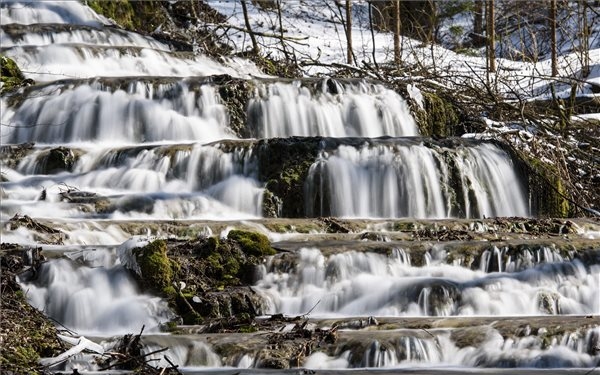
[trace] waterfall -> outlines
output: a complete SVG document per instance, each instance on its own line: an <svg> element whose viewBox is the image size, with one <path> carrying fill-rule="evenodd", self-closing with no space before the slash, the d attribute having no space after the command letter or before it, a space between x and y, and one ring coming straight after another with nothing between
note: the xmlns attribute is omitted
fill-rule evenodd
<svg viewBox="0 0 600 375"><path fill-rule="evenodd" d="M33 24L50 24L54 23L61 24L87 25L96 27L106 23L105 17L99 16L88 7L78 2L66 2L54 3L50 2L12 1L6 1L0 9L0 13L3 25L14 24L32 25Z"/></svg>
<svg viewBox="0 0 600 375"><path fill-rule="evenodd" d="M301 82L285 83L278 82L259 85L253 98L248 102L248 117L249 127L261 138L300 136L365 137L396 136L410 136L418 134L417 126L403 98L393 91L380 85L366 82L345 83L331 79L327 79L315 87L304 87Z"/></svg>
<svg viewBox="0 0 600 375"><path fill-rule="evenodd" d="M80 155L70 171L50 175L40 174L39 168L45 164L39 161L48 153L46 149L37 150L22 160L16 170L22 174L12 183L6 183L3 188L15 201L5 201L1 210L7 217L19 213L35 216L64 217L80 217L90 215L77 209L63 199L61 194L70 186L97 194L90 201L98 211L98 202L102 202L102 212L95 212L112 218L138 217L157 218L185 218L200 217L209 218L236 217L244 218L261 216L263 188L257 179L257 167L251 149L241 147L226 152L217 145L203 145L195 144L121 148L115 149L95 149ZM38 200L41 185L47 190L47 198L43 203L24 204ZM47 211L39 209L43 204L55 207Z"/></svg>
<svg viewBox="0 0 600 375"><path fill-rule="evenodd" d="M445 373L448 367L462 369L475 367L482 368L532 368L538 369L581 367L593 367L598 360L598 354L594 354L593 337L598 335L598 329L594 328L573 334L565 334L559 341L555 340L550 348L542 349L543 334L520 338L514 337L504 339L498 331L485 327L474 327L482 336L483 342L476 347L470 346L457 346L446 330L431 329L427 331L428 337L420 337L414 332L398 330L394 332L393 339L377 340L366 343L359 338L354 339L350 337L345 345L349 349L336 356L328 356L321 352L316 352L310 355L306 362L307 367L316 369L375 368L398 368L414 371L414 367L435 366ZM479 370L492 373L493 370Z"/></svg>
<svg viewBox="0 0 600 375"><path fill-rule="evenodd" d="M306 211L308 216L331 215L345 217L408 217L425 218L523 216L529 215L525 194L513 169L510 157L494 145L486 144L459 147L455 149L428 147L422 144L406 144L398 143L356 147L342 145L330 152L324 150L319 158L310 168L306 184Z"/></svg>
<svg viewBox="0 0 600 375"><path fill-rule="evenodd" d="M577 260L554 263L541 263L518 272L506 273L488 273L440 263L431 264L426 267L414 267L393 253L389 256L377 254L348 251L326 257L317 248L301 248L296 266L292 271L272 267L257 284L257 288L269 302L270 313L284 313L294 316L313 309L312 316L441 316L486 315L586 314L596 312L600 307L598 299L600 281L597 265L587 269Z"/></svg>
<svg viewBox="0 0 600 375"><path fill-rule="evenodd" d="M35 24L26 26L22 23L15 24L3 23L0 30L0 45L6 48L19 45L24 46L43 46L53 44L92 44L98 46L138 46L157 50L170 51L169 47L151 38L116 28L111 28L99 29L95 27L85 26L80 26L72 24L61 28L59 24L54 24L52 28L46 27L45 25ZM76 2L72 5L78 5Z"/></svg>
<svg viewBox="0 0 600 375"><path fill-rule="evenodd" d="M14 60L31 83L0 95L2 166L0 220L3 242L41 248L48 261L19 275L18 282L30 303L61 325L109 350L124 334L144 331L140 342L151 366L176 366L183 372L201 373L224 367L248 368L277 365L311 369L386 368L428 372L473 372L475 367L595 367L600 359L598 322L600 278L596 243L587 242L600 234L591 219L577 230L576 220L559 224L558 235L534 243L537 219L528 220L533 229L502 229L504 219L468 221L464 219L536 215L529 211L527 182L499 142L457 138L435 139L421 137L407 101L395 91L371 80L330 77L286 79L264 75L250 60L222 56L218 61L200 53L201 40L187 40L189 51L181 51L152 37L124 30L79 1L5 1L0 2L0 53ZM138 288L134 248L158 238L173 238L166 251L182 262L173 266L173 284L184 289L169 302ZM213 283L185 264L187 257L204 256L210 244L210 266L216 251L245 252L251 267L235 261L227 267L238 270ZM249 288L256 296L223 306L231 312L247 302L248 310L226 322L240 332L205 333L221 329L199 300L231 297L232 288ZM264 259L248 255L245 242L221 239L211 244L186 240L220 233L222 238L232 229L258 230L268 235L277 254ZM186 19L184 38L213 25L197 23L178 6L193 4L203 13L219 8L234 20L238 2L209 0L202 2L166 2L164 6ZM47 371L99 371L100 363L89 353L82 353ZM202 326L177 326L178 334L161 331L189 317L189 306L204 318ZM247 4L254 23L271 11L254 1ZM283 19L297 8L312 9L312 2L291 2L280 9ZM166 40L176 32L171 19L156 30ZM254 265L259 270L252 286L239 282ZM407 89L424 110L418 80ZM267 215L305 216L319 219L262 218ZM353 18L366 9L368 2L356 2ZM32 222L16 222L23 214L32 217ZM187 305L177 314L170 310L176 305ZM271 316L253 318L254 312Z"/></svg>
<svg viewBox="0 0 600 375"><path fill-rule="evenodd" d="M56 259L43 264L35 281L22 283L23 289L27 291L29 300L34 306L65 326L82 334L121 334L139 331L144 324L149 331L158 329L158 324L167 320L171 317L166 302L156 297L140 294L134 281L126 270L116 262L116 257L111 255L109 250L96 250L91 252L80 252L77 259L85 261L83 266L66 259Z"/></svg>
<svg viewBox="0 0 600 375"><path fill-rule="evenodd" d="M10 143L32 142L53 143L96 142L115 144L167 141L196 141L209 142L221 139L234 137L228 130L228 113L211 85L202 85L198 91L193 91L185 81L161 84L141 81L132 81L120 88L117 82L113 83L94 80L90 82L70 82L47 85L34 95L28 97L17 108L5 110L2 116L3 123L12 123L11 128L3 128L2 139Z"/></svg>

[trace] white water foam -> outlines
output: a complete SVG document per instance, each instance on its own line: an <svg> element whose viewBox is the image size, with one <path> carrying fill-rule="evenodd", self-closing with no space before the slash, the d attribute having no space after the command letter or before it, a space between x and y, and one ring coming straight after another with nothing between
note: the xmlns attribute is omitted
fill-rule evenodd
<svg viewBox="0 0 600 375"><path fill-rule="evenodd" d="M135 46L166 51L171 51L168 46L149 37L115 28L77 27L70 24L68 28L56 31L47 28L31 31L31 27L15 29L14 25L0 30L0 46L6 48L16 46L44 46L54 44L86 44L98 46Z"/></svg>
<svg viewBox="0 0 600 375"><path fill-rule="evenodd" d="M494 145L482 144L472 147L464 147L453 150L428 148L422 145L384 145L356 147L342 145L330 153L324 153L310 168L306 186L306 211L309 216L328 215L346 217L384 217L447 218L455 216L466 217L529 216L527 201L509 156ZM455 163L460 173L461 187L458 191L452 188L454 181L450 171L451 163ZM462 196L462 204L455 200L458 193ZM322 205L327 200L329 207Z"/></svg>
<svg viewBox="0 0 600 375"><path fill-rule="evenodd" d="M313 308L311 316L415 316L494 315L589 314L599 311L600 303L597 297L600 292L600 267L594 265L586 268L578 261L544 264L518 272L508 273L487 273L439 263L421 267L413 267L406 263L406 258L395 252L389 257L372 253L348 252L332 255L327 258L316 248L304 248L300 250L298 263L293 271L287 272L271 268L258 283L256 288L269 302L268 314L282 313L294 316L303 314Z"/></svg>
<svg viewBox="0 0 600 375"><path fill-rule="evenodd" d="M260 138L299 136L366 137L395 136L412 136L418 134L418 129L405 101L396 93L378 84L374 84L363 81L351 83L343 83L330 79L322 81L321 87L315 87L313 94L310 87L303 87L300 82L288 83L271 83L257 86L255 97L249 101L248 108L249 125ZM334 88L332 93L330 87Z"/></svg>
<svg viewBox="0 0 600 375"><path fill-rule="evenodd" d="M107 260L117 259L113 256L98 256L91 258L87 257L88 265L81 265L66 259L52 260L42 265L35 281L21 283L31 304L68 328L76 331L80 334L120 334L138 332L144 324L149 331L158 329L158 325L171 317L166 302L156 297L140 294L135 283L123 267ZM95 250L100 252L110 250Z"/></svg>
<svg viewBox="0 0 600 375"><path fill-rule="evenodd" d="M72 1L18 1L4 0L0 9L0 16L4 25L14 23L22 24L26 25L42 23L53 23L83 25L98 26L108 23L104 17L99 16L86 6L78 2Z"/></svg>
<svg viewBox="0 0 600 375"><path fill-rule="evenodd" d="M199 218L220 220L235 218L244 219L262 216L263 185L256 180L256 165L250 149L240 148L225 153L219 145L205 146L197 144L142 148L106 149L91 149L74 163L72 172L66 171L51 175L39 174L43 165L39 158L47 154L47 149L37 150L23 160L17 168L19 172L8 169L7 177L9 181L3 184L5 198L1 209L2 217L7 219L18 213L35 217L58 218L169 219L182 219ZM70 197L64 195L70 188L75 192L89 192L97 194L86 202L70 203ZM44 200L40 200L43 188L46 193Z"/></svg>
<svg viewBox="0 0 600 375"><path fill-rule="evenodd" d="M441 369L447 367L458 368L536 368L540 369L574 367L593 367L600 357L593 347L597 341L598 332L597 328L581 332L568 333L553 339L549 345L544 343L543 333L520 338L503 338L499 332L488 327L478 327L483 341L476 347L471 346L459 347L453 342L449 331L442 329L429 329L427 333L401 330L390 332L392 338L383 342L374 339L363 352L359 351L362 345L347 345L356 349L346 351L337 356L329 356L321 352L312 353L306 360L305 367L312 369L375 368L412 368L435 367Z"/></svg>
<svg viewBox="0 0 600 375"><path fill-rule="evenodd" d="M62 84L50 84L29 97L17 108L7 108L2 115L2 122L11 126L2 128L2 139L6 143L38 142L51 144L56 143L60 144L87 141L112 145L164 141L199 141L205 143L226 138L236 138L228 129L228 114L213 86L207 85L201 86L198 92L191 91L185 82L157 85L133 81L121 89L113 89L101 82Z"/></svg>

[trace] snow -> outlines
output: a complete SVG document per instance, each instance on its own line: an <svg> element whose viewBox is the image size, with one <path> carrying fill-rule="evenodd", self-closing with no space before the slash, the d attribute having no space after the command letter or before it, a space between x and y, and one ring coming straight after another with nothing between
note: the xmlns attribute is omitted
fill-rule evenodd
<svg viewBox="0 0 600 375"><path fill-rule="evenodd" d="M505 58L497 58L497 73L486 73L485 49L471 49L468 54L457 53L445 47L461 43L467 33L471 31L472 17L470 12L460 13L444 21L438 33L443 45L431 45L406 37L401 37L402 60L405 66L426 69L438 76L439 81L448 87L476 86L491 85L509 98L544 100L552 98L551 85L555 85L555 95L559 98L568 98L571 94L571 83L577 83L577 95L591 95L591 87L581 83L586 82L600 84L600 65L592 64L600 60L600 44L592 38L589 58L592 63L590 75L581 78L582 65L581 56L572 40L564 31L576 28L573 10L567 9L559 21L569 22L560 26L563 32L559 34L559 45L563 54L558 61L559 77L551 77L551 62L544 50L537 54L535 59L524 59L516 61ZM295 39L286 41L286 50L299 61L305 76L328 74L333 71L331 65L346 63L346 38L341 21L345 10L337 7L335 2L326 0L281 1L282 24L285 35ZM393 59L393 33L374 30L372 36L369 25L368 4L366 0L355 0L352 9L352 41L356 66L391 64ZM285 59L279 36L279 24L276 9L261 9L252 2L248 2L248 14L253 31L272 36L256 36L263 55ZM241 5L238 1L222 0L207 0L208 5L228 17L227 22L237 27L224 33L222 28L213 27L237 52L248 51L251 47L249 35L242 31L245 27ZM523 31L519 30L507 35L498 35L498 56L516 57L514 53L504 53L508 49L523 45ZM591 18L594 13L587 12L593 38L600 32L600 26ZM535 27L527 32L534 36ZM457 30L462 31L464 35L457 35Z"/></svg>
<svg viewBox="0 0 600 375"><path fill-rule="evenodd" d="M421 92L416 85L408 84L407 86L407 90L409 95L417 104L420 108L424 110L425 109L423 101L423 96Z"/></svg>

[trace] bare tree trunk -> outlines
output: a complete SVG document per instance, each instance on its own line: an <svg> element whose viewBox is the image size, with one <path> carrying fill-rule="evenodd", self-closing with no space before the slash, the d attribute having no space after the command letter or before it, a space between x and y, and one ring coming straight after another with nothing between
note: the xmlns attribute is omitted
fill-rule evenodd
<svg viewBox="0 0 600 375"><path fill-rule="evenodd" d="M253 49L253 53L257 55L258 55L260 51L257 43L256 38L251 28L250 22L249 20L247 7L246 0L240 0L241 2L245 25L250 37L252 43Z"/></svg>
<svg viewBox="0 0 600 375"><path fill-rule="evenodd" d="M352 45L352 5L351 0L346 0L345 6L346 16L346 26L347 48L347 63L351 65L353 60Z"/></svg>
<svg viewBox="0 0 600 375"><path fill-rule="evenodd" d="M481 40L481 36L483 35L483 6L484 0L475 0L474 3L474 18L473 31L477 36L478 40Z"/></svg>
<svg viewBox="0 0 600 375"><path fill-rule="evenodd" d="M370 30L372 42L372 56L374 65L377 71L379 71L379 69L376 57L376 43L374 31L373 8L374 7L373 3L369 3L369 18Z"/></svg>
<svg viewBox="0 0 600 375"><path fill-rule="evenodd" d="M401 56L400 35L401 31L400 6L400 0L394 0L394 26L395 24L394 31L394 59L396 64L399 65L401 61Z"/></svg>
<svg viewBox="0 0 600 375"><path fill-rule="evenodd" d="M582 77L588 77L590 73L589 43L589 31L587 15L587 9L588 5L586 0L580 0L579 4L582 13L581 18L582 25L581 28L581 39L580 44L582 51Z"/></svg>
<svg viewBox="0 0 600 375"><path fill-rule="evenodd" d="M486 3L487 5L486 15L487 21L487 28L488 62L488 70L492 73L496 71L495 50L495 11L494 0L490 0Z"/></svg>
<svg viewBox="0 0 600 375"><path fill-rule="evenodd" d="M289 60L289 58L286 46L284 40L284 33L282 21L281 6L281 0L276 0L276 4L278 17L280 33L280 41L282 48L284 54L286 58L286 60Z"/></svg>
<svg viewBox="0 0 600 375"><path fill-rule="evenodd" d="M551 68L552 72L551 73L553 77L558 75L557 54L557 41L556 37L557 27L557 0L550 0L551 4L550 5L550 16L549 23L550 21L551 39Z"/></svg>

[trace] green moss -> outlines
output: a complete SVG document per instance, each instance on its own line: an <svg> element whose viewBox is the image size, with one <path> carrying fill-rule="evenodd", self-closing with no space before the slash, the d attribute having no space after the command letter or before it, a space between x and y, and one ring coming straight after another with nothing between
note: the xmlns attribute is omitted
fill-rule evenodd
<svg viewBox="0 0 600 375"><path fill-rule="evenodd" d="M161 326L161 331L165 332L174 333L179 333L180 331L178 324L174 321L170 321Z"/></svg>
<svg viewBox="0 0 600 375"><path fill-rule="evenodd" d="M167 20L166 15L159 1L141 1L119 0L88 0L86 4L97 13L113 20L122 27L129 30L145 33L150 33Z"/></svg>
<svg viewBox="0 0 600 375"><path fill-rule="evenodd" d="M239 328L239 332L242 333L250 333L257 332L258 330L258 328L256 326L252 325L248 324L250 325L244 325Z"/></svg>
<svg viewBox="0 0 600 375"><path fill-rule="evenodd" d="M0 79L3 85L0 94L4 94L21 86L27 81L15 61L5 56L0 55Z"/></svg>
<svg viewBox="0 0 600 375"><path fill-rule="evenodd" d="M135 26L135 16L133 8L131 4L128 0L115 0L111 1L99 0L87 0L87 5L95 11L95 12L113 20L122 27L129 29L133 29Z"/></svg>
<svg viewBox="0 0 600 375"><path fill-rule="evenodd" d="M182 315L183 323L183 324L188 325L199 325L203 323L204 321L203 317L198 313L195 311L190 311Z"/></svg>
<svg viewBox="0 0 600 375"><path fill-rule="evenodd" d="M272 248L268 239L265 235L259 233L239 230L231 230L228 235L228 239L236 241L242 246L242 250L248 255L259 256L272 255L277 252Z"/></svg>
<svg viewBox="0 0 600 375"><path fill-rule="evenodd" d="M252 59L255 64L266 74L279 77L286 78L296 78L300 76L300 72L296 64L290 62L285 58L279 60L259 55L252 54L252 55L247 57Z"/></svg>
<svg viewBox="0 0 600 375"><path fill-rule="evenodd" d="M417 118L421 133L425 136L433 136L444 137L451 136L456 134L455 128L461 124L459 109L448 100L437 94L430 92L422 91L424 102L424 110L419 110L417 114Z"/></svg>
<svg viewBox="0 0 600 375"><path fill-rule="evenodd" d="M0 344L0 374L42 374L38 361L40 357L52 357L58 355L62 350L56 336L56 327L40 311L34 308L27 302L24 294L15 280L15 273L21 269L18 265L22 262L12 262L15 256L0 251L2 298L0 298Z"/></svg>
<svg viewBox="0 0 600 375"><path fill-rule="evenodd" d="M214 251L220 246L220 242L218 237L214 236L215 237L209 237L207 240L207 245L210 251Z"/></svg>
<svg viewBox="0 0 600 375"><path fill-rule="evenodd" d="M239 284L239 276L243 266L244 260L240 251L236 251L229 243L225 242L221 243L217 237L212 237L207 239L202 247L197 251L200 258L204 259L205 265L204 274L213 280L215 286L220 287L227 285L235 285Z"/></svg>
<svg viewBox="0 0 600 375"><path fill-rule="evenodd" d="M569 217L571 208L567 198L568 192L563 183L561 177L560 172L556 166L541 161L535 158L528 158L527 163L531 173L529 173L530 198L534 210L533 214L540 216L555 217Z"/></svg>
<svg viewBox="0 0 600 375"><path fill-rule="evenodd" d="M175 292L172 286L173 274L173 266L167 255L167 246L165 240L156 240L143 247L135 249L134 254L140 268L141 274L141 281L143 285L153 290L164 293L168 296L172 296Z"/></svg>

